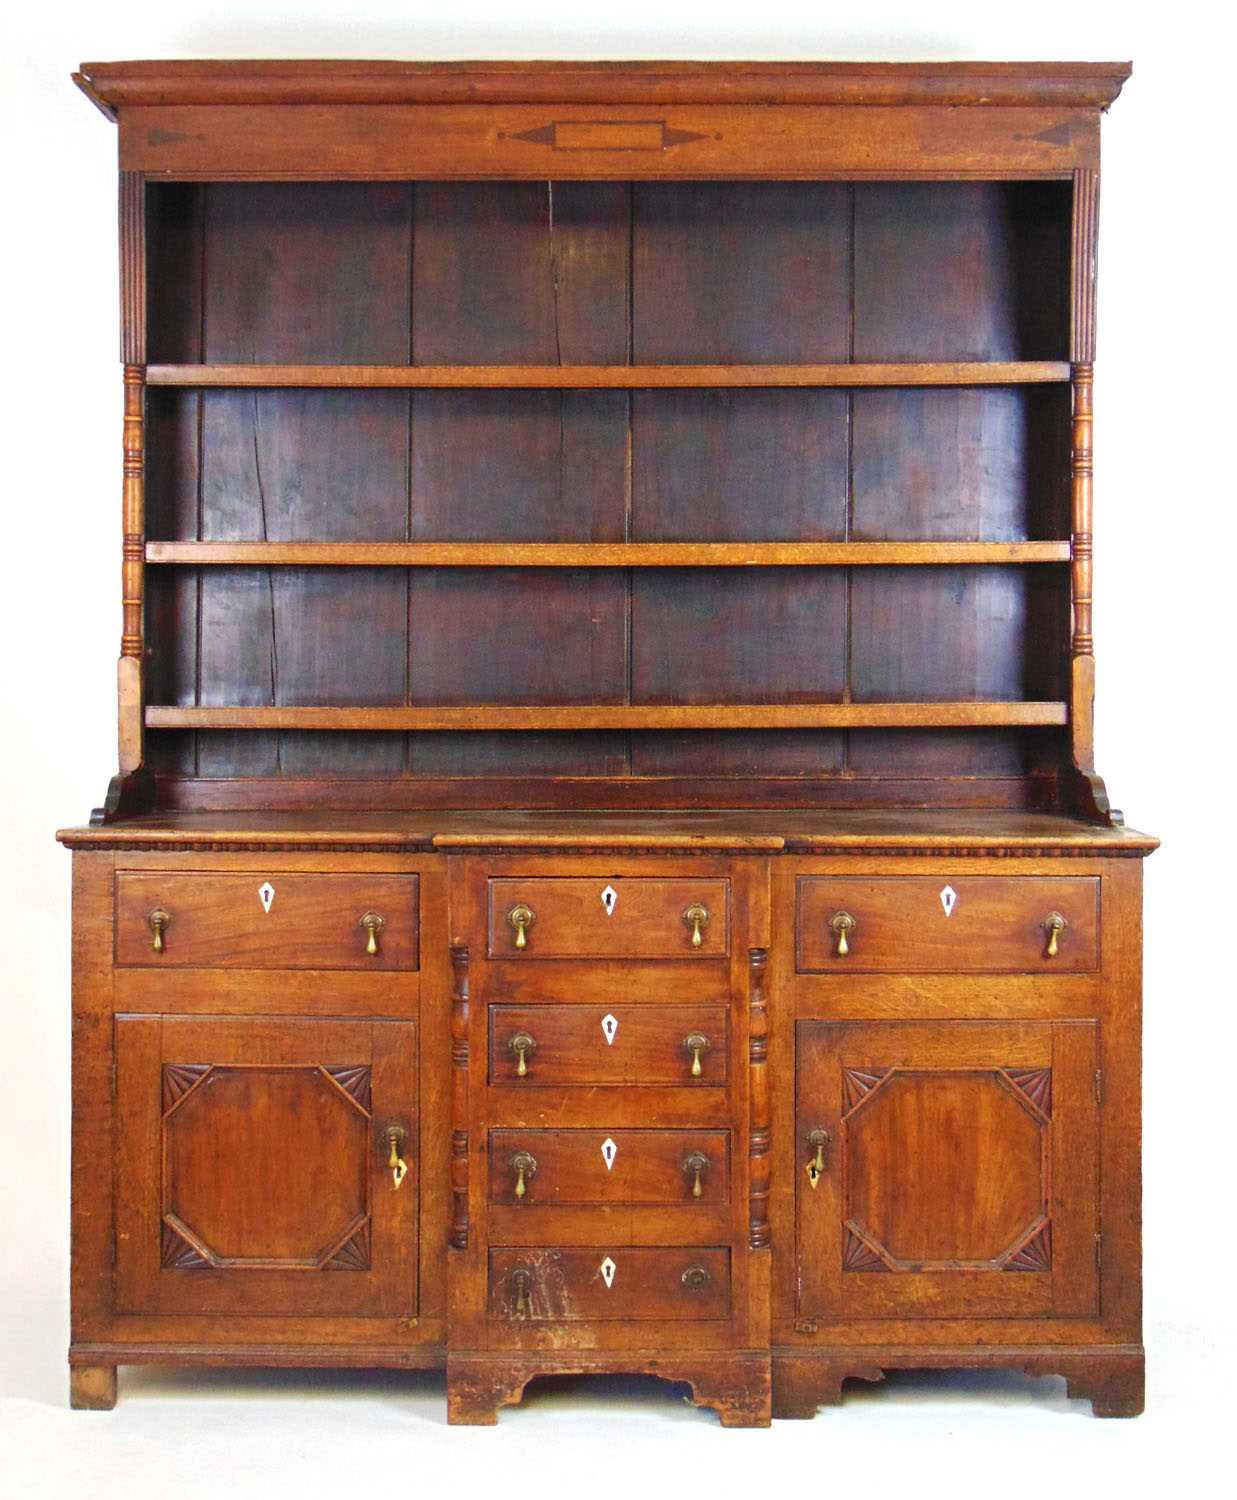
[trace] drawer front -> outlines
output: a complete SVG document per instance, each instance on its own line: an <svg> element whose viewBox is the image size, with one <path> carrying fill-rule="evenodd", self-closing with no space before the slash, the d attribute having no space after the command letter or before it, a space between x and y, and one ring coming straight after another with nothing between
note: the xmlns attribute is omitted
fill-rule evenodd
<svg viewBox="0 0 1237 1500"><path fill-rule="evenodd" d="M301 969L416 969L418 961L418 878L414 875L350 875L252 872L241 874L120 872L116 884L116 964L123 966Z"/></svg>
<svg viewBox="0 0 1237 1500"><path fill-rule="evenodd" d="M493 1006L490 1010L490 1082L531 1087L542 1085L633 1085L714 1086L724 1084L727 1076L728 1012L724 1005L547 1005Z"/></svg>
<svg viewBox="0 0 1237 1500"><path fill-rule="evenodd" d="M581 1206L587 1205L716 1206L729 1201L729 1132L692 1130L630 1130L597 1128L553 1131L505 1130L491 1132L489 1144L490 1202L522 1208Z"/></svg>
<svg viewBox="0 0 1237 1500"><path fill-rule="evenodd" d="M796 947L799 973L892 972L1088 972L1099 966L1100 881L1096 877L956 876L801 877L797 884Z"/></svg>
<svg viewBox="0 0 1237 1500"><path fill-rule="evenodd" d="M730 1256L725 1248L506 1248L489 1252L489 1315L514 1322L623 1320L627 1321L716 1320L730 1317Z"/></svg>
<svg viewBox="0 0 1237 1500"><path fill-rule="evenodd" d="M488 882L488 954L492 959L555 958L701 959L725 957L729 950L729 881L724 879L588 878L494 878ZM698 924L691 918L702 911Z"/></svg>

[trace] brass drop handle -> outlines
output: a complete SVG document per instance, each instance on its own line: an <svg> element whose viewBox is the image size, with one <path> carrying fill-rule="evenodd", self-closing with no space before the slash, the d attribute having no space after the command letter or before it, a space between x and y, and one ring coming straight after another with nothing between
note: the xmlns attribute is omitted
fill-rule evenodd
<svg viewBox="0 0 1237 1500"><path fill-rule="evenodd" d="M527 930L535 923L536 915L532 908L524 903L519 903L510 909L507 915L507 921L516 932L514 945L517 950L524 950L527 946Z"/></svg>
<svg viewBox="0 0 1237 1500"><path fill-rule="evenodd" d="M408 1171L407 1163L400 1154L407 1134L404 1128L397 1124L387 1124L382 1136L389 1148L387 1165L392 1174L394 1189L399 1189Z"/></svg>
<svg viewBox="0 0 1237 1500"><path fill-rule="evenodd" d="M385 926L385 919L379 914L371 910L366 912L360 919L359 926L367 933L366 950L367 955L372 956L378 955L380 951L379 942L379 935Z"/></svg>
<svg viewBox="0 0 1237 1500"><path fill-rule="evenodd" d="M711 1274L705 1266L689 1266L682 1274L681 1281L683 1286L689 1291L699 1291L705 1289L711 1280Z"/></svg>
<svg viewBox="0 0 1237 1500"><path fill-rule="evenodd" d="M701 1055L710 1048L711 1044L708 1038L700 1033L691 1033L683 1040L683 1046L691 1055L692 1060L690 1070L691 1077L698 1078L702 1075Z"/></svg>
<svg viewBox="0 0 1237 1500"><path fill-rule="evenodd" d="M1048 933L1048 940L1045 952L1045 957L1054 958L1058 956L1060 935L1068 925L1065 918L1058 912L1053 911L1049 913L1043 924Z"/></svg>
<svg viewBox="0 0 1237 1500"><path fill-rule="evenodd" d="M807 1132L806 1141L814 1150L814 1155L807 1165L806 1170L810 1186L815 1189L824 1173L826 1165L825 1154L830 1141L830 1134L820 1127Z"/></svg>
<svg viewBox="0 0 1237 1500"><path fill-rule="evenodd" d="M528 1074L527 1059L536 1049L535 1039L529 1034L525 1032L519 1032L511 1037L508 1044L509 1048L517 1058L516 1076L522 1078Z"/></svg>
<svg viewBox="0 0 1237 1500"><path fill-rule="evenodd" d="M683 922L691 928L691 946L698 950L703 944L703 928L708 924L710 917L708 909L701 902L694 902L683 913Z"/></svg>
<svg viewBox="0 0 1237 1500"><path fill-rule="evenodd" d="M709 1165L709 1159L701 1152L697 1151L690 1154L683 1160L682 1167L685 1175L692 1179L691 1196L696 1199L701 1198L703 1193L702 1178Z"/></svg>
<svg viewBox="0 0 1237 1500"><path fill-rule="evenodd" d="M512 1314L516 1317L527 1317L531 1310L531 1274L525 1267L516 1267L511 1274L511 1282L515 1297Z"/></svg>
<svg viewBox="0 0 1237 1500"><path fill-rule="evenodd" d="M849 935L853 933L857 925L855 918L847 912L839 911L830 920L830 927L836 937L835 957L844 958L850 953Z"/></svg>
<svg viewBox="0 0 1237 1500"><path fill-rule="evenodd" d="M516 1180L514 1188L514 1195L517 1200L523 1200L527 1191L527 1182L536 1175L537 1165L535 1157L527 1151L522 1151L515 1154L511 1159L509 1164L511 1169L516 1175Z"/></svg>
<svg viewBox="0 0 1237 1500"><path fill-rule="evenodd" d="M171 921L171 914L158 907L149 914L148 920L152 933L152 949L157 954L162 954L165 950L164 933Z"/></svg>

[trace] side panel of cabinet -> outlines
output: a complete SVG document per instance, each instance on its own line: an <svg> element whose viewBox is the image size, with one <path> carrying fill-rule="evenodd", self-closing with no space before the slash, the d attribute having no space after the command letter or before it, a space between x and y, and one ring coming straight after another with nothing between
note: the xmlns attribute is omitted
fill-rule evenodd
<svg viewBox="0 0 1237 1500"><path fill-rule="evenodd" d="M418 1174L416 1028L412 1021L117 1015L115 1023L116 1064L117 1309L131 1313L408 1317L417 1311ZM408 1169L398 1187L389 1166L388 1125L402 1132L397 1148Z"/></svg>
<svg viewBox="0 0 1237 1500"><path fill-rule="evenodd" d="M799 1021L797 1028L797 1135L806 1144L796 1180L800 1316L829 1318L963 1318L1092 1316L1098 1313L1097 1233L1099 1122L1095 1087L1099 1029L1094 1021L1011 1022L949 1021L928 1023Z"/></svg>

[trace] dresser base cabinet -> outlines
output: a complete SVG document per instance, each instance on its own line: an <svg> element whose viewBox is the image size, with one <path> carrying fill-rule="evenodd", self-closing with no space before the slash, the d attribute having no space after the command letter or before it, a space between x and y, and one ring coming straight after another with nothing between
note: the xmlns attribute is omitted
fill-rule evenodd
<svg viewBox="0 0 1237 1500"><path fill-rule="evenodd" d="M122 458L117 765L90 825L61 831L73 858L72 1404L112 1406L120 1364L441 1369L451 1422L489 1424L542 1375L643 1372L679 1384L730 1427L805 1416L889 1368L1000 1368L1061 1375L1104 1416L1141 1408L1140 1110L1141 862L1157 841L1126 828L1095 768L1092 493L1100 122L1131 70L1125 63L402 63L235 61L85 63L74 80L118 128Z"/></svg>

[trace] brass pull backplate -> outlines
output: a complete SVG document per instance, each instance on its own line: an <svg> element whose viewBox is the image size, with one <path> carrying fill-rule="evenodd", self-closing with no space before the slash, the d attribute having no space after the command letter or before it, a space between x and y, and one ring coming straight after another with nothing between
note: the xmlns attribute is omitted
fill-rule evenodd
<svg viewBox="0 0 1237 1500"><path fill-rule="evenodd" d="M690 942L693 949L699 949L703 944L703 929L708 923L710 919L710 913L703 903L695 902L688 907L683 913L683 921L691 930Z"/></svg>
<svg viewBox="0 0 1237 1500"><path fill-rule="evenodd" d="M515 930L515 949L523 951L527 946L527 931L534 923L536 919L535 911L525 903L518 903L510 909L507 915L508 924Z"/></svg>
<svg viewBox="0 0 1237 1500"><path fill-rule="evenodd" d="M148 920L152 935L152 950L157 954L162 954L165 950L164 933L171 921L170 914L161 908L157 908L149 914Z"/></svg>
<svg viewBox="0 0 1237 1500"><path fill-rule="evenodd" d="M368 956L376 956L380 953L379 936L385 926L385 919L379 914L373 911L368 911L361 918L358 925L367 933L366 952Z"/></svg>
<svg viewBox="0 0 1237 1500"><path fill-rule="evenodd" d="M394 1123L386 1126L382 1136L389 1149L387 1165L392 1174L394 1190L400 1188L408 1170L407 1164L400 1153L407 1134L403 1127Z"/></svg>
<svg viewBox="0 0 1237 1500"><path fill-rule="evenodd" d="M813 1157L808 1163L806 1169L810 1187L815 1189L824 1173L826 1165L825 1153L830 1140L830 1134L820 1127L808 1132L806 1138L808 1145L814 1149Z"/></svg>

